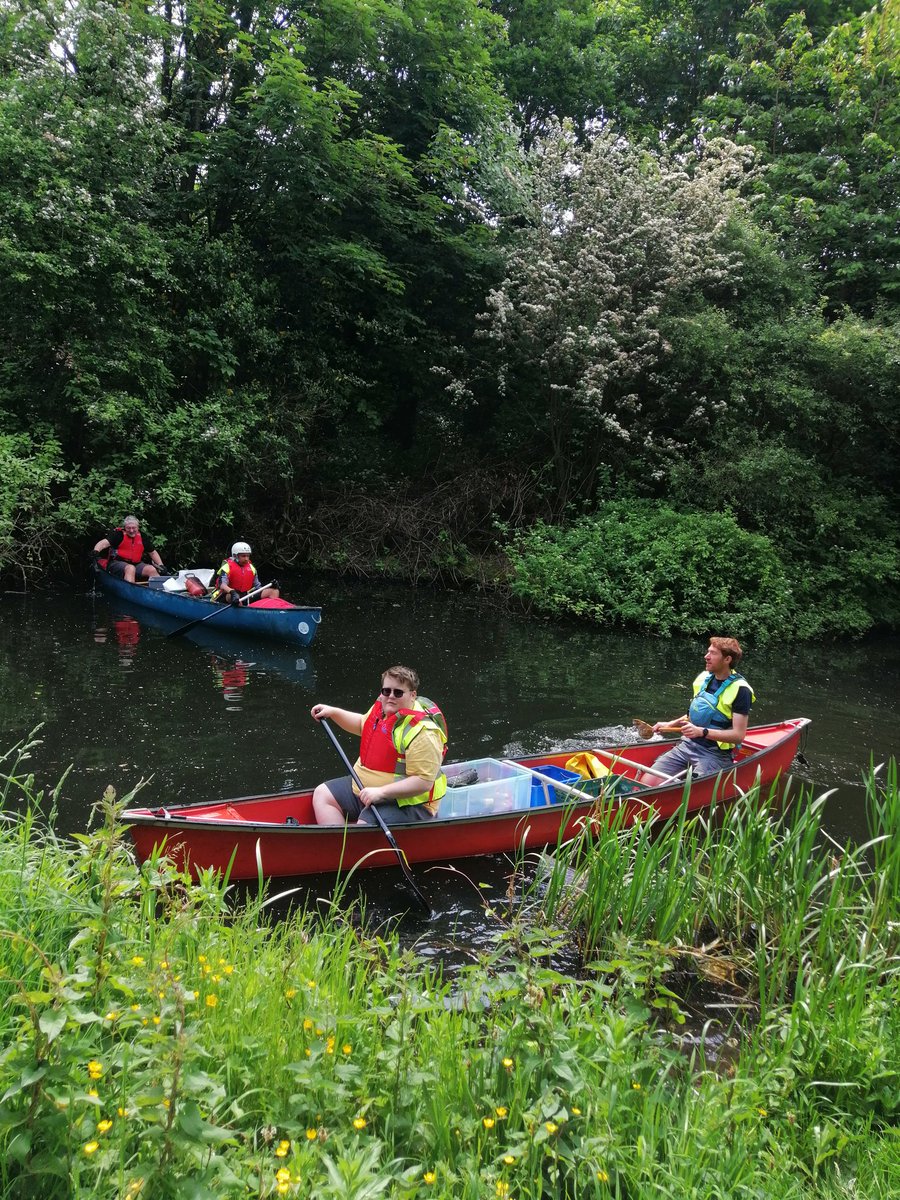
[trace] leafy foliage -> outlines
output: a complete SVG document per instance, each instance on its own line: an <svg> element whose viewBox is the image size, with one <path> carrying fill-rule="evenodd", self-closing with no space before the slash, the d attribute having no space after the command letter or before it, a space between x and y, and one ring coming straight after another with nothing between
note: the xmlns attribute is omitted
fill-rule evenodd
<svg viewBox="0 0 900 1200"><path fill-rule="evenodd" d="M614 0L480 4L480 0L315 0L310 4L102 0L12 0L0 23L0 451L9 466L0 493L0 572L29 581L133 510L181 556L218 552L240 532L266 553L409 577L503 581L485 512L522 529L538 518L564 522L625 494L704 514L710 487L745 532L769 537L810 620L793 622L798 633L853 632L896 620L897 340L898 0L814 0L802 12L780 0ZM427 522L436 534L418 545L406 511L452 491L465 461L480 495ZM376 527L349 546L345 509L380 513ZM836 587L841 600L831 621L815 597Z"/></svg>
<svg viewBox="0 0 900 1200"><path fill-rule="evenodd" d="M645 380L661 367L669 351L661 326L666 314L703 289L726 287L739 273L740 258L726 234L740 211L734 193L741 184L746 161L727 143L708 147L704 155L685 158L645 152L609 133L583 146L563 127L534 146L525 219L510 231L504 281L487 296L486 334L499 354L500 387L545 430L556 478L559 508L588 488L600 464L616 464L622 445L653 438L655 414L645 412L641 394Z"/></svg>
<svg viewBox="0 0 900 1200"><path fill-rule="evenodd" d="M595 515L579 519L564 528L539 524L517 535L509 551L514 567L512 592L544 613L584 616L606 623L629 626L664 635L676 632L704 635L725 627L739 636L751 634L760 640L787 632L791 623L792 598L788 577L769 539L743 531L732 516L712 509L706 513L681 513L649 501L614 501L603 504Z"/></svg>

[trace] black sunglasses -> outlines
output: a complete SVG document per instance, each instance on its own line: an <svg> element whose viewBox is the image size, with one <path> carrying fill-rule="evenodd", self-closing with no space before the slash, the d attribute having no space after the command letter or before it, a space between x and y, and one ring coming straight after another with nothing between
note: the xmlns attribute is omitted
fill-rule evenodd
<svg viewBox="0 0 900 1200"><path fill-rule="evenodd" d="M406 689L386 687L381 687L381 696L399 698L406 694Z"/></svg>

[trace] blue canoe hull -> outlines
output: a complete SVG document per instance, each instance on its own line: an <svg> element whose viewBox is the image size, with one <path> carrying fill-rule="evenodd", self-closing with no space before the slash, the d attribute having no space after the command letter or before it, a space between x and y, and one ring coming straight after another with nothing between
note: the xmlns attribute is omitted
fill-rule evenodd
<svg viewBox="0 0 900 1200"><path fill-rule="evenodd" d="M94 575L96 584L104 591L124 601L188 622L206 616L210 617L209 626L238 634L290 642L295 645L308 646L313 641L321 619L321 608L297 607L286 609L273 609L246 607L236 608L215 604L207 600L151 588L144 584L132 584L114 577L95 566Z"/></svg>

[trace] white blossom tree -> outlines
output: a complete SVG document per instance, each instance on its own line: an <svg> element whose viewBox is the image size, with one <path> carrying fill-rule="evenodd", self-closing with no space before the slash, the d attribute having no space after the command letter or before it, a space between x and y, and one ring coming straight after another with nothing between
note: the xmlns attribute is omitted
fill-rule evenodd
<svg viewBox="0 0 900 1200"><path fill-rule="evenodd" d="M561 508L626 443L662 437L642 399L641 384L650 380L666 356L665 319L701 293L734 289L741 265L736 239L728 237L729 225L744 213L740 192L751 168L748 151L721 139L683 153L643 149L608 131L581 145L570 129L560 125L530 151L525 212L510 229L504 280L487 298L483 332L498 349L499 388L546 425Z"/></svg>

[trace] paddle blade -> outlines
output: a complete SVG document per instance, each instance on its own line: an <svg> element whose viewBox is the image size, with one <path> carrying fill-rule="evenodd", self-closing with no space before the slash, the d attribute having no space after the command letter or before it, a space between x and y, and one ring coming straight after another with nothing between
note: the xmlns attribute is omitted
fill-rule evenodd
<svg viewBox="0 0 900 1200"><path fill-rule="evenodd" d="M651 724L636 717L633 721L633 725L639 734L643 739L651 739L654 735L654 729ZM659 726L659 734L674 733L681 733L681 726L678 724L667 724Z"/></svg>

